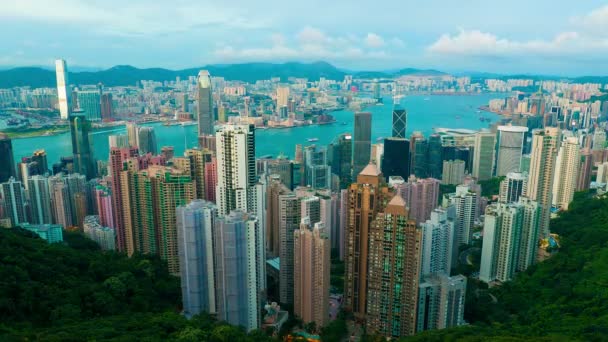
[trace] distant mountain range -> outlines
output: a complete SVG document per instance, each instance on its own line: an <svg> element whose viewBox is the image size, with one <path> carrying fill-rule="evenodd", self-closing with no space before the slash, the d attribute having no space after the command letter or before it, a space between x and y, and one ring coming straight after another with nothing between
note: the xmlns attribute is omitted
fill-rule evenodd
<svg viewBox="0 0 608 342"><path fill-rule="evenodd" d="M305 63L291 62L282 64L264 63L251 63L220 65L208 65L203 67L178 70L171 70L160 68L151 68L141 69L127 65L119 65L106 70L70 72L69 77L70 84L93 84L102 83L107 86L120 86L135 85L137 81L144 80L162 81L175 80L177 76L184 80L190 76L196 76L201 69L206 69L214 76L220 76L228 80L239 80L252 83L256 81L279 77L284 80L290 77L306 78L312 80L317 80L321 77L333 80L342 80L346 74L353 74L360 77L377 78L392 77L402 75L425 75L434 76L446 74L436 70L424 70L408 68L399 70L395 72L347 72L325 62ZM52 87L56 86L55 71L39 67L19 67L0 71L0 88L7 88L19 86L44 87Z"/></svg>
<svg viewBox="0 0 608 342"><path fill-rule="evenodd" d="M266 80L276 76L285 81L290 77L306 78L310 80L317 80L322 77L333 80L341 80L348 74L364 78L387 78L399 76L438 76L449 75L444 72L432 69L419 69L409 68L387 71L349 71L340 69L326 62L302 63L294 62L280 64L268 63L250 63L219 65L209 65L201 67L178 70L172 70L160 68L150 68L142 69L127 65L119 65L106 70L97 70L79 67L79 71L69 72L69 84L78 85L102 83L107 86L125 86L134 85L141 80L165 81L174 80L178 77L185 79L191 76L196 76L201 69L206 69L214 76L220 76L228 80L239 80L252 83L259 80ZM19 67L10 69L0 70L0 88L9 88L18 86L45 87L54 87L56 83L54 70L47 69L40 67ZM541 79L566 79L562 77L521 75L504 75L484 73L472 73L474 79L495 78L507 79L519 77ZM608 76L586 76L569 79L576 82L608 83Z"/></svg>

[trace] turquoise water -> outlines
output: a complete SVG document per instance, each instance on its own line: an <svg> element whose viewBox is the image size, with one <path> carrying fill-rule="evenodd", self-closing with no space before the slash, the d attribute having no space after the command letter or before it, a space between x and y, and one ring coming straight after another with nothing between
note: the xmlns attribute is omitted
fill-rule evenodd
<svg viewBox="0 0 608 342"><path fill-rule="evenodd" d="M408 137L413 131L420 131L427 135L432 133L434 127L477 129L488 127L489 123L479 121L480 114L494 121L500 120L500 116L490 113L478 114L477 107L488 104L489 100L502 97L502 94L483 94L479 95L463 95L453 96L437 95L433 96L413 95L401 99L401 105L408 111L407 124L407 133ZM257 156L284 154L293 157L296 144L311 145L307 138L319 138L316 144L325 145L329 143L339 134L353 131L353 111L338 111L332 113L337 122L329 125L300 127L299 128L256 130L256 152ZM71 156L71 143L69 132L58 135L17 139L13 140L14 157L16 161L38 149L46 149L49 164L57 162L61 156ZM196 131L198 126L163 126L159 123L149 124L155 128L159 149L163 146L174 146L176 155L182 155L185 147L189 148L197 145ZM392 121L392 98L384 98L385 105L369 107L364 110L372 113L372 135L374 142L377 138L390 136ZM125 133L125 128L121 127L105 131L97 131L92 134L94 155L96 159L107 159L109 154L108 135Z"/></svg>

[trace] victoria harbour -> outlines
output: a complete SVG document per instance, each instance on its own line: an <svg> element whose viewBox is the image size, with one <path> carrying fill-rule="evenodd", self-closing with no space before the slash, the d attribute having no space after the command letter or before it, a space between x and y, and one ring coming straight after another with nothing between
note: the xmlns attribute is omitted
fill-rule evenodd
<svg viewBox="0 0 608 342"><path fill-rule="evenodd" d="M476 130L488 127L490 123L498 121L501 117L493 113L477 111L479 106L486 105L490 100L502 97L501 93L485 93L476 95L413 95L402 98L399 104L408 111L407 132L408 136L415 131L419 131L426 135L432 134L434 128L460 128ZM293 157L296 144L309 145L313 144L324 145L331 143L340 133L353 132L353 112L346 110L331 112L337 122L331 124L275 129L256 129L256 156L284 154ZM20 158L31 154L31 146L39 146L45 150L50 162L57 162L61 156L69 156L72 152L69 131L58 135L23 138L13 140L15 158ZM160 123L152 123L157 135L158 146L173 146L177 155L182 155L185 149L198 146L196 126L164 126ZM386 97L383 105L376 105L363 109L372 113L372 140L390 136L391 132L393 103L391 98ZM112 135L125 134L124 126L108 130L91 132L94 155L96 159L106 159L109 153L108 137ZM319 140L314 142L308 142L312 137ZM490 120L481 121L480 116Z"/></svg>

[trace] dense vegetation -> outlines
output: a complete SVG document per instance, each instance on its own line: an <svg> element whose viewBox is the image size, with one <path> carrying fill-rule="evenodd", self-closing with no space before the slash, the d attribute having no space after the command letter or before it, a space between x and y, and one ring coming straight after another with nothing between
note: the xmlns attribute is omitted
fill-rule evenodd
<svg viewBox="0 0 608 342"><path fill-rule="evenodd" d="M1 341L49 340L54 341L119 339L125 341L146 340L219 341L265 341L270 339L263 333L258 331L247 336L241 329L218 322L206 315L188 321L179 314L180 295L179 280L168 274L166 265L157 258L137 255L130 259L123 255L101 252L95 243L76 233L65 233L65 243L50 245L26 231L1 229L0 234L0 336Z"/></svg>
<svg viewBox="0 0 608 342"><path fill-rule="evenodd" d="M516 277L516 279L490 291L498 300L495 304L489 295L476 295L469 291L470 302L466 318L473 325L466 327L428 332L404 340L425 341L457 340L478 341L494 340L501 341L533 340L562 341L596 341L605 340L608 335L608 264L608 198L588 198L586 194L578 193L568 212L563 213L551 222L551 230L561 236L561 250L550 259L531 268Z"/></svg>

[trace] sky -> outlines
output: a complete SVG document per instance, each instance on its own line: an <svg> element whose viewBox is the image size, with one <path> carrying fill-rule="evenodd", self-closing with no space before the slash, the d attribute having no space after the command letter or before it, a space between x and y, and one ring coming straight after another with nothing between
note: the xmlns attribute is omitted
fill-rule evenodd
<svg viewBox="0 0 608 342"><path fill-rule="evenodd" d="M126 64L138 67L161 67L173 69L246 62L327 61L343 69L356 70L389 70L408 67L437 69L450 72L467 72L518 73L568 76L585 75L608 75L608 3L604 0L416 0L350 0L308 0L304 1L274 0L189 1L91 0L0 0L0 67L28 66L32 65L52 67L54 58L65 58L71 66L106 68Z"/></svg>

